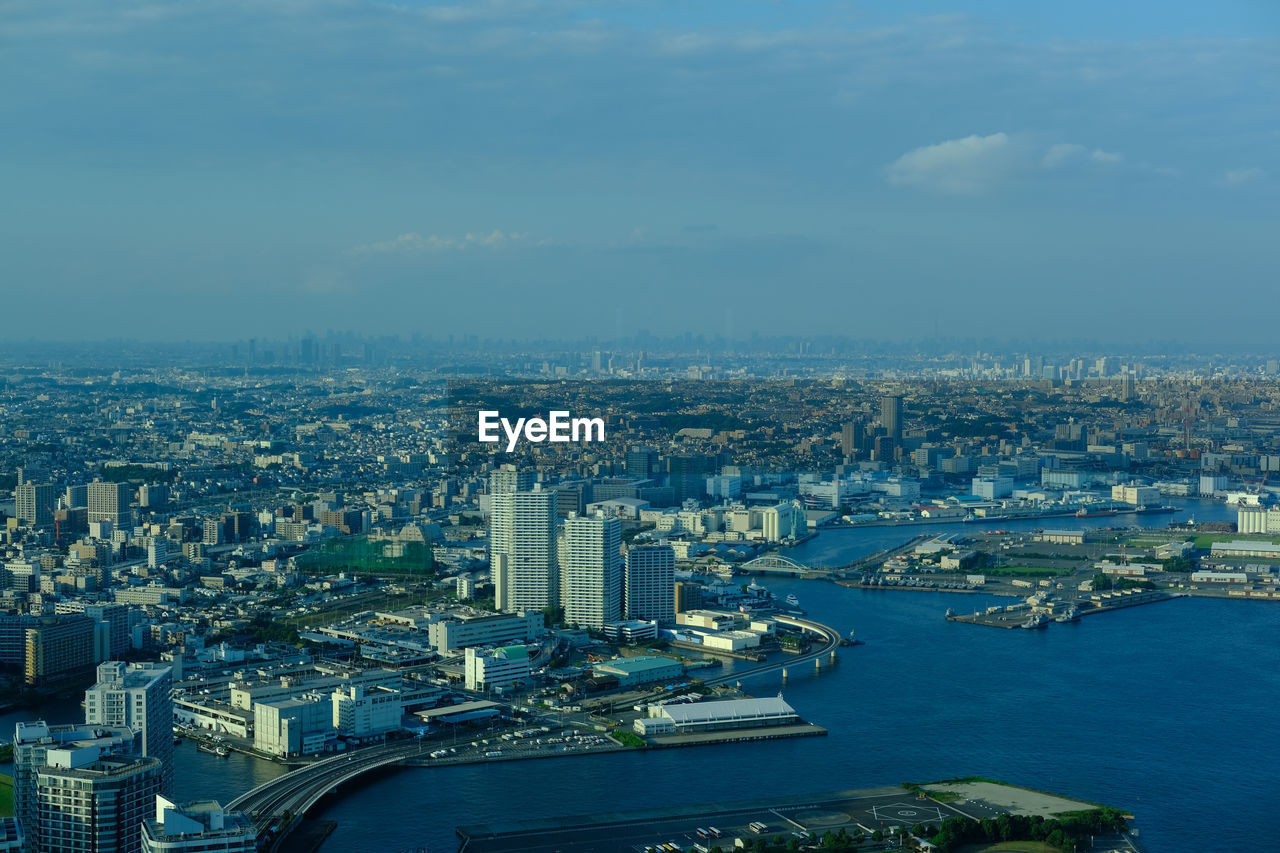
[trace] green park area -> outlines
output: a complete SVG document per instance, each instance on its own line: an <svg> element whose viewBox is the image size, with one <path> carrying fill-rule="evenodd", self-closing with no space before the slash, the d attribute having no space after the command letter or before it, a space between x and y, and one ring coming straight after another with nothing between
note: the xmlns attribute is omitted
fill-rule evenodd
<svg viewBox="0 0 1280 853"><path fill-rule="evenodd" d="M0 775L0 817L6 817L14 815L14 795L13 780L11 776L4 775Z"/></svg>
<svg viewBox="0 0 1280 853"><path fill-rule="evenodd" d="M1267 542L1273 544L1280 544L1280 538L1247 534L1213 533L1199 534L1193 539L1194 547L1198 549L1209 550L1214 542L1247 541Z"/></svg>

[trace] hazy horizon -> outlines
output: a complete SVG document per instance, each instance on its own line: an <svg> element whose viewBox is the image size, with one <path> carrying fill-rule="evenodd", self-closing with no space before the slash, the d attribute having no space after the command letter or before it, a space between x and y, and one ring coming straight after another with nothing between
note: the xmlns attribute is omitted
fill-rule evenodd
<svg viewBox="0 0 1280 853"><path fill-rule="evenodd" d="M309 330L527 340L693 334L742 341L755 334L911 340L1115 340L1117 350L1177 339L1200 351L1270 344L1280 229L1275 202L1280 171L1280 10L1259 0L1212 5L1086 2L1050 9L1006 0L897 4L486 0L453 3L304 0L266 4L15 0L0 9L5 78L0 141L0 274L6 285L4 340L234 340L297 337Z"/></svg>

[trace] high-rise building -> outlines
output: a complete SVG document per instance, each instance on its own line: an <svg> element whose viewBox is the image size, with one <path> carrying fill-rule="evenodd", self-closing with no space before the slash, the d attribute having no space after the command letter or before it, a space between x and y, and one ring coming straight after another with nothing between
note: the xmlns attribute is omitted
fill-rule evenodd
<svg viewBox="0 0 1280 853"><path fill-rule="evenodd" d="M489 493L493 495L525 491L529 491L534 483L534 472L529 469L519 469L515 464L505 464L490 473Z"/></svg>
<svg viewBox="0 0 1280 853"><path fill-rule="evenodd" d="M538 610L559 604L559 569L556 548L557 499L555 490L544 490L536 483L531 490L499 493L491 495L490 538L491 571L495 588L496 607L500 610Z"/></svg>
<svg viewBox="0 0 1280 853"><path fill-rule="evenodd" d="M74 851L139 849L136 845L130 848L96 845L112 829L119 831L119 801L105 786L95 791L94 782L107 782L91 768L108 760L124 771L123 777L132 776L129 767L140 743L140 735L128 727L109 727L71 724L50 726L39 721L16 724L13 744L14 762L13 786L14 812L22 825L28 851ZM66 790L63 785L67 771L82 770L81 787ZM159 792L159 762L154 759L141 759L154 769L152 797ZM92 797L85 801L80 796L91 793L101 793L101 803ZM57 779L41 778L44 771L63 774ZM61 809L53 800L66 797ZM138 823L132 823L136 839Z"/></svg>
<svg viewBox="0 0 1280 853"><path fill-rule="evenodd" d="M142 733L141 754L159 759L162 764L162 793L171 790L173 775L173 704L170 694L172 686L172 667L151 663L127 664L121 661L107 661L97 667L97 682L85 692L85 723L113 726L128 726Z"/></svg>
<svg viewBox="0 0 1280 853"><path fill-rule="evenodd" d="M110 642L98 643L98 633L109 636L109 629L83 616L73 614L64 616L42 617L38 625L26 628L24 667L26 684L35 686L88 672L98 660L95 652L98 647L106 648Z"/></svg>
<svg viewBox="0 0 1280 853"><path fill-rule="evenodd" d="M606 623L618 621L622 615L622 595L621 520L598 513L592 517L572 515L564 522L564 547L560 555L561 591L566 623L599 629Z"/></svg>
<svg viewBox="0 0 1280 853"><path fill-rule="evenodd" d="M625 593L625 613L628 618L651 620L668 623L674 622L675 614L675 550L669 545L636 545L627 552L624 589Z"/></svg>
<svg viewBox="0 0 1280 853"><path fill-rule="evenodd" d="M142 823L141 853L254 853L257 849L257 829L247 815L239 812L228 812L216 801L199 801L178 805L162 796L156 796L154 818Z"/></svg>
<svg viewBox="0 0 1280 853"><path fill-rule="evenodd" d="M103 651L102 660L122 656L129 651L131 644L129 618L130 607L126 604L88 604L81 601L65 601L56 603L55 614L83 614L96 623L107 623L107 646Z"/></svg>
<svg viewBox="0 0 1280 853"><path fill-rule="evenodd" d="M689 581L677 581L675 585L675 612L679 613L700 608L703 601L703 585Z"/></svg>
<svg viewBox="0 0 1280 853"><path fill-rule="evenodd" d="M88 501L88 490L86 485L72 485L66 487L64 497L64 505L68 508L87 507Z"/></svg>
<svg viewBox="0 0 1280 853"><path fill-rule="evenodd" d="M139 489L139 503L141 507L152 508L165 505L170 499L170 489L168 485L160 484L144 484Z"/></svg>
<svg viewBox="0 0 1280 853"><path fill-rule="evenodd" d="M689 498L700 499L705 495L705 477L713 471L712 461L709 457L700 455L676 455L668 458L668 471L671 485L673 489L675 503L679 505Z"/></svg>
<svg viewBox="0 0 1280 853"><path fill-rule="evenodd" d="M627 453L625 463L627 476L646 478L659 472L657 451L650 447L644 446L632 446Z"/></svg>
<svg viewBox="0 0 1280 853"><path fill-rule="evenodd" d="M881 401L881 412L880 421L888 436L897 440L902 438L903 399L898 396L882 396Z"/></svg>
<svg viewBox="0 0 1280 853"><path fill-rule="evenodd" d="M863 442L863 426L861 422L854 421L843 424L841 434L841 448L842 456L852 459L856 457Z"/></svg>
<svg viewBox="0 0 1280 853"><path fill-rule="evenodd" d="M94 756L91 751L59 750L50 752L46 765L36 771L37 818L40 830L39 849L42 853L136 853L141 850L141 825L150 812L156 795L160 793L161 775L160 761L154 758L133 756Z"/></svg>
<svg viewBox="0 0 1280 853"><path fill-rule="evenodd" d="M42 528L53 525L54 505L58 499L58 488L50 484L23 483L15 488L15 515L18 520L36 528Z"/></svg>
<svg viewBox="0 0 1280 853"><path fill-rule="evenodd" d="M132 516L129 508L131 501L131 490L127 484L96 481L87 485L88 519L90 523L97 521L110 521L115 528L127 528L132 526Z"/></svg>

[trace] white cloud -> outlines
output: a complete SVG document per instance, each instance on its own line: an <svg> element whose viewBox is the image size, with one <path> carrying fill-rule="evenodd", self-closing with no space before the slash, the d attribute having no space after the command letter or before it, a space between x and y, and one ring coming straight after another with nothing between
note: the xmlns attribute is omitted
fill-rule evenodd
<svg viewBox="0 0 1280 853"><path fill-rule="evenodd" d="M424 235L414 232L402 234L392 239L358 246L350 251L356 255L459 251L471 249L495 249L510 245L523 243L528 236L521 233L506 233L496 229L488 233L470 232L461 237L433 235Z"/></svg>
<svg viewBox="0 0 1280 853"><path fill-rule="evenodd" d="M1095 149L1089 157L1093 162L1106 165L1117 164L1123 159L1121 154L1105 151L1101 149Z"/></svg>
<svg viewBox="0 0 1280 853"><path fill-rule="evenodd" d="M888 177L891 183L947 193L960 194L980 193L999 184L1020 168L1021 153L1017 144L1006 133L1000 132L986 136L973 135L915 149L903 155L888 167Z"/></svg>
<svg viewBox="0 0 1280 853"><path fill-rule="evenodd" d="M1258 180L1265 176L1265 170L1255 167L1228 170L1223 177L1223 181L1229 186L1238 186L1253 182Z"/></svg>
<svg viewBox="0 0 1280 853"><path fill-rule="evenodd" d="M1087 150L1084 146L1072 143L1061 143L1050 146L1041 161L1043 167L1049 169L1057 168L1084 154Z"/></svg>

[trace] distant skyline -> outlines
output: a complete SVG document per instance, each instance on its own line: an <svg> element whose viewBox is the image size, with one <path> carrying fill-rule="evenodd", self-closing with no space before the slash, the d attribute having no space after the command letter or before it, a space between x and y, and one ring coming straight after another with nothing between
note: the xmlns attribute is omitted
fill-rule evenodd
<svg viewBox="0 0 1280 853"><path fill-rule="evenodd" d="M309 329L510 339L664 336L835 335L869 339L1116 340L1116 347L1182 339L1194 351L1272 343L1280 240L1280 8L1266 0L1197 4L1083 2L1060 8L1003 0L961 3L735 2L581 2L562 0L198 2L13 0L0 6L0 184L0 274L5 299L0 339L227 340L300 336Z"/></svg>

